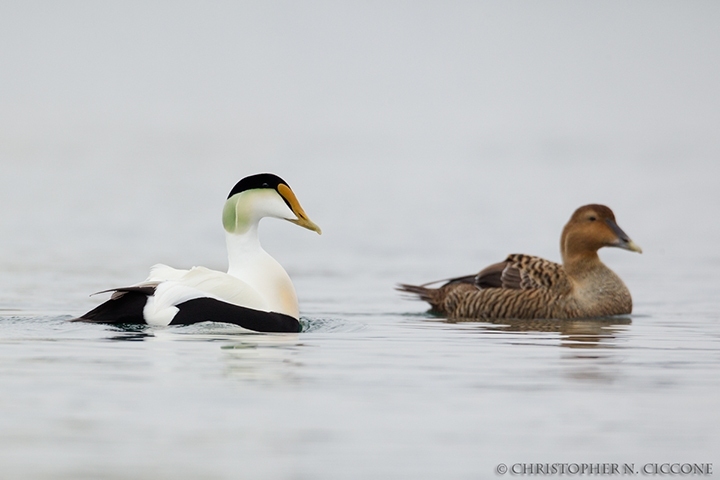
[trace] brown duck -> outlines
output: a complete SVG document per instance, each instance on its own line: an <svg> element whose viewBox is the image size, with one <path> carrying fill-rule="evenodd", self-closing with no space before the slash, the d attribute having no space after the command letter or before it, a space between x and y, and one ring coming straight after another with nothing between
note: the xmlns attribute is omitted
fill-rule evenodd
<svg viewBox="0 0 720 480"><path fill-rule="evenodd" d="M491 265L474 275L449 279L440 288L428 288L433 282L418 286L404 284L398 285L398 290L415 294L431 305L433 311L457 319L507 318L524 319L596 317L632 313L632 298L624 282L599 259L597 252L602 247L617 247L641 253L640 247L631 240L617 224L612 209L602 205L592 204L578 208L563 229L561 240L562 265L538 257L521 254L511 254L505 261Z"/></svg>

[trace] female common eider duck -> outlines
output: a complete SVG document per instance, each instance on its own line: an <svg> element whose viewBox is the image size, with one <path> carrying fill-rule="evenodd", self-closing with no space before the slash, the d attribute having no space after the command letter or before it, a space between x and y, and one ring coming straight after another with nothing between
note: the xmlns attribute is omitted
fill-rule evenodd
<svg viewBox="0 0 720 480"><path fill-rule="evenodd" d="M400 284L398 290L415 294L432 305L432 310L455 319L493 319L502 318L525 319L558 319L596 317L632 313L632 301L630 293L623 281L599 259L597 252L602 247L617 247L640 253L640 247L631 240L616 223L614 213L607 206L592 204L578 208L564 227L561 237L562 265L537 257L520 254L509 255L504 262L491 265L474 275L450 279L440 288L427 288L432 282L419 286Z"/></svg>
<svg viewBox="0 0 720 480"><path fill-rule="evenodd" d="M291 280L282 266L261 247L258 236L258 223L264 216L284 219L320 234L320 228L309 219L288 184L276 175L264 173L242 178L230 192L223 208L222 221L226 232L229 266L227 274L202 267L181 270L158 264L153 267L147 280L133 286L106 290L114 293L109 300L77 319L81 321L123 324L145 324L158 326L183 325L211 321L235 324L252 331L269 332L297 332L301 331L297 296Z"/></svg>

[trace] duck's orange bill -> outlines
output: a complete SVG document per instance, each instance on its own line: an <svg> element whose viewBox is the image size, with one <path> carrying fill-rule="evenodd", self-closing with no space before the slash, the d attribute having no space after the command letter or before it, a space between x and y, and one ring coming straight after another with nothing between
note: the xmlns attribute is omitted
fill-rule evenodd
<svg viewBox="0 0 720 480"><path fill-rule="evenodd" d="M290 206L293 212L297 217L297 219L289 219L287 220L300 226L316 232L320 235L322 232L320 227L310 220L304 211L294 193L290 187L282 183L278 185L277 189L280 194L287 202Z"/></svg>

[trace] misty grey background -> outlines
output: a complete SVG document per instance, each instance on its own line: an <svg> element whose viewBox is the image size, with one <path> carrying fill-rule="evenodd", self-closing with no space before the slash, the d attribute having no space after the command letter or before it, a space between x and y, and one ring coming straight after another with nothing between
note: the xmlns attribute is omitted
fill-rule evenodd
<svg viewBox="0 0 720 480"><path fill-rule="evenodd" d="M558 461L684 461L709 462L718 445L718 278L720 231L714 212L720 200L720 4L712 1L492 2L65 2L0 1L0 309L3 314L2 382L4 473L20 475L32 464L37 478L123 478L116 468L134 466L133 478L235 478L239 461L254 478L354 478L392 471L395 476L482 478L500 461L555 461L554 453L566 452ZM258 359L244 350L218 351L242 341L220 329L208 342L201 332L156 332L134 345L107 342L114 332L64 322L101 301L88 293L142 280L153 263L225 269L226 255L219 213L227 193L239 178L262 171L274 172L290 183L309 216L324 229L321 237L279 221L262 221L262 244L287 268L298 290L303 318L313 327L296 341L256 338ZM645 250L642 256L610 249L600 256L628 283L636 305L631 325L598 337L588 355L569 354L566 335L486 334L484 325L451 326L428 320L425 305L401 299L392 286L470 273L515 251L558 259L559 233L575 207L600 202L614 209L620 226Z"/></svg>
<svg viewBox="0 0 720 480"><path fill-rule="evenodd" d="M438 249L458 238L475 237L466 254L485 248L493 259L511 249L557 257L557 235L572 210L583 203L602 202L615 209L621 225L642 245L682 254L698 236L718 239L718 229L706 221L706 204L716 202L719 141L720 6L713 2L2 2L0 13L0 141L3 248L10 258L39 262L81 250L83 262L107 254L102 243L107 232L127 237L121 255L139 269L158 261L218 265L225 263L222 233L218 233L219 205L235 181L251 172L272 171L287 179L326 234L319 243L300 232L284 232L309 255L347 250L347 241L360 241L365 254L407 252L394 238L411 229L423 243ZM292 271L293 255L285 255L288 243L274 234L264 235L268 246ZM660 239L670 230L684 233L682 245ZM139 218L149 218L142 235L132 235ZM212 242L212 249L191 240L200 236ZM184 212L179 223L170 221L172 212ZM440 258L430 271L438 271L448 259ZM446 266L449 275L468 264Z"/></svg>

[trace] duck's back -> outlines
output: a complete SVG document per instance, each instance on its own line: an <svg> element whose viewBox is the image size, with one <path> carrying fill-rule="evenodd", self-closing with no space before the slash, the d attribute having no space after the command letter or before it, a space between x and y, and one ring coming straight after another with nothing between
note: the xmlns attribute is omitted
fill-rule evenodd
<svg viewBox="0 0 720 480"><path fill-rule="evenodd" d="M436 291L437 305L432 305L436 310L456 318L566 318L577 314L577 309L571 297L572 285L561 265L535 256L519 254L512 254L504 261L485 268L470 281L468 276L457 281L452 280Z"/></svg>

